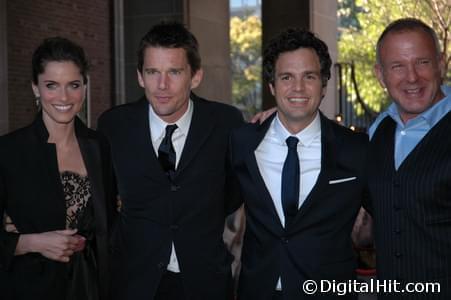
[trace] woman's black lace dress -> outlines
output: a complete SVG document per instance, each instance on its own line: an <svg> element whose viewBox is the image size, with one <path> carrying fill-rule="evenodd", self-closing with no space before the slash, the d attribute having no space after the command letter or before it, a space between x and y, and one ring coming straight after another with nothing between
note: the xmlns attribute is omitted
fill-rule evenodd
<svg viewBox="0 0 451 300"><path fill-rule="evenodd" d="M90 182L87 177L68 171L61 172L61 180L66 202L66 227L72 229L78 229L77 234L81 235L86 238L85 250L72 254L70 263L68 263L68 273L69 279L67 289L67 295L66 300L99 300L98 291L96 265L94 233L95 232L94 213L92 205Z"/></svg>

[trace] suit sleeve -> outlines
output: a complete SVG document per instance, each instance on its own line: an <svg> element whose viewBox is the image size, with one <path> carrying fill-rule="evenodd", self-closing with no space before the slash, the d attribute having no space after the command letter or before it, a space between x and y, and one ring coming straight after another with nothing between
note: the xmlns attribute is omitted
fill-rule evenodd
<svg viewBox="0 0 451 300"><path fill-rule="evenodd" d="M108 134L107 134L105 117L104 112L99 118L97 124L97 131L101 133L104 136L102 137L108 138Z"/></svg>
<svg viewBox="0 0 451 300"><path fill-rule="evenodd" d="M242 200L239 184L234 172L232 163L233 159L233 153L231 145L232 133L230 133L228 147L227 151L226 166L226 211L227 215L228 215L236 211L241 205L243 201ZM233 124L233 129L231 130L238 128L244 124L244 120L241 113L237 109L236 112Z"/></svg>
<svg viewBox="0 0 451 300"><path fill-rule="evenodd" d="M6 211L5 209L7 196L6 185L4 180L4 176L0 168L0 218L2 221L0 224L1 228L0 229L0 270L8 270L13 260L15 251L19 236L19 234L15 233L10 233L5 231L5 220L4 218Z"/></svg>
<svg viewBox="0 0 451 300"><path fill-rule="evenodd" d="M373 214L372 203L368 188L367 186L366 186L364 191L362 203L363 208L372 216Z"/></svg>
<svg viewBox="0 0 451 300"><path fill-rule="evenodd" d="M369 138L366 134L365 152L366 156L365 154L363 173L364 181L364 188L362 198L362 205L365 210L372 216L373 215L372 202L371 196L369 191L368 182L368 178L371 174L368 173L368 161L370 158Z"/></svg>
<svg viewBox="0 0 451 300"><path fill-rule="evenodd" d="M104 178L107 194L106 192L107 208L107 218L108 230L110 234L110 238L112 236L118 219L119 214L118 212L119 198L116 178L114 170L114 166L111 153L110 139L106 118L104 114L99 118L98 123L97 131L101 137L102 158L104 162L105 170Z"/></svg>
<svg viewBox="0 0 451 300"><path fill-rule="evenodd" d="M108 142L106 138L102 133L99 133L100 139L101 155L102 159L103 171L103 176L105 191L108 229L111 229L117 217L117 187L115 178L114 169L112 164L110 147Z"/></svg>

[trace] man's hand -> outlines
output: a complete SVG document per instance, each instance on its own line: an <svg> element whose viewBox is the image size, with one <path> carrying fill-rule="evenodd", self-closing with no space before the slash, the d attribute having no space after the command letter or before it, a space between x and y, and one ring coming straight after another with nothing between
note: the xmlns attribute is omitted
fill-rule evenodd
<svg viewBox="0 0 451 300"><path fill-rule="evenodd" d="M277 107L273 107L265 111L260 112L254 115L250 121L252 123L256 123L257 121L261 124L271 115L277 110Z"/></svg>

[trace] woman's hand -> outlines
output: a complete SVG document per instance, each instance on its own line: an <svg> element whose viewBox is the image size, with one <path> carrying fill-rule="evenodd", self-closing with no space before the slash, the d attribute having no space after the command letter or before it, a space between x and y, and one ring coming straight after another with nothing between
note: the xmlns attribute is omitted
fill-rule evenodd
<svg viewBox="0 0 451 300"><path fill-rule="evenodd" d="M8 215L5 214L4 217L4 227L6 232L19 233L16 227L13 223L11 219Z"/></svg>
<svg viewBox="0 0 451 300"><path fill-rule="evenodd" d="M17 245L15 255L22 255L27 253L36 252L41 254L49 259L61 262L69 262L74 252L81 251L84 247L84 239L81 246L82 236L76 235L77 229L67 229L33 234L21 234Z"/></svg>
<svg viewBox="0 0 451 300"><path fill-rule="evenodd" d="M83 251L85 247L86 243L86 238L80 235L76 234L73 236L75 237L79 240L78 241L77 245L74 251L75 252Z"/></svg>

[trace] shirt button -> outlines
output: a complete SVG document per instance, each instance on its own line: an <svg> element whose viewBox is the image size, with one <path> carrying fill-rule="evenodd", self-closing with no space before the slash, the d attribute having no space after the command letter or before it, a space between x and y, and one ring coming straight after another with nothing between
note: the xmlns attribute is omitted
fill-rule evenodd
<svg viewBox="0 0 451 300"><path fill-rule="evenodd" d="M402 130L401 132L400 130L400 134L404 136L406 135L406 131L404 130Z"/></svg>

